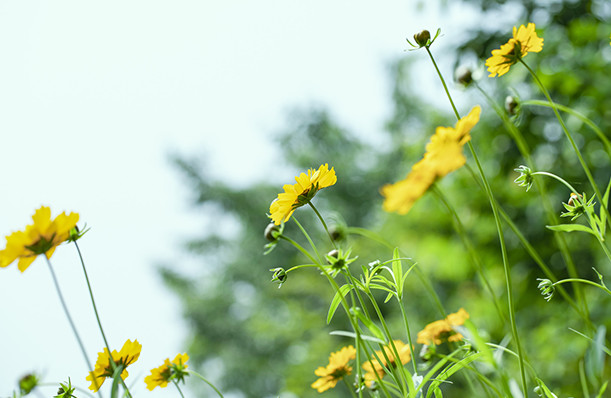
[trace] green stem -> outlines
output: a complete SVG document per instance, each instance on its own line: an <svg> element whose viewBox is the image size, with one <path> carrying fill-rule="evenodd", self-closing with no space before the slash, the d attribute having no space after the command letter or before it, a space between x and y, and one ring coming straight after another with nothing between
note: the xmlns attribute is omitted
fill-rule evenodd
<svg viewBox="0 0 611 398"><path fill-rule="evenodd" d="M77 250L82 267L83 271L86 281L90 297L99 329L103 338L104 344L108 351L109 355L109 362L112 368L113 372L116 370L116 364L110 353L112 352L109 345L102 326L96 304L94 299L92 290L89 278L86 269L83 257L79 247L75 239L74 243ZM122 377L120 381L126 393L130 398L131 396L129 390Z"/></svg>
<svg viewBox="0 0 611 398"><path fill-rule="evenodd" d="M515 320L513 292L512 291L511 277L508 260L503 231L495 200L481 164L471 141L469 141L468 146L475 161L487 195L491 206L498 234L500 244L508 296L509 316L512 333L519 355L519 364L522 382L522 388L524 396L528 397L526 377L524 366L524 358ZM444 79L437 66L429 49L427 47L427 51L433 63L451 104L457 120L460 120L460 115L451 97Z"/></svg>
<svg viewBox="0 0 611 398"><path fill-rule="evenodd" d="M582 283L587 284L598 287L599 288L603 290L610 295L611 295L611 290L610 290L603 285L592 281L579 278L568 278L556 282L551 286L556 286L565 283L573 282L578 283Z"/></svg>
<svg viewBox="0 0 611 398"><path fill-rule="evenodd" d="M279 238L283 239L289 242L303 254L307 257L314 263L318 264L318 262L308 251L295 241L292 239L284 235L280 235Z"/></svg>
<svg viewBox="0 0 611 398"><path fill-rule="evenodd" d="M46 261L52 277L53 282L60 300L62 307L67 318L71 328L75 336L80 349L91 375L93 373L93 369L89 361L88 356L85 349L82 341L74 323L67 307L56 276L51 263L47 256L43 255ZM93 381L94 385L98 385L94 376ZM98 388L98 395L103 396L99 390L99 385Z"/></svg>
<svg viewBox="0 0 611 398"><path fill-rule="evenodd" d="M199 378L211 387L219 396L219 397L223 398L223 394L209 381L203 376L200 374L192 370L186 370L186 372L195 376Z"/></svg>
<svg viewBox="0 0 611 398"><path fill-rule="evenodd" d="M295 222L309 243L316 255L318 259L318 263L322 263L322 258L315 245L313 241L305 229L302 225L297 219L297 218L293 217L294 222ZM316 262L315 259L314 262Z"/></svg>
<svg viewBox="0 0 611 398"><path fill-rule="evenodd" d="M490 284L484 273L482 264L477 252L474 248L471 241L466 233L464 226L456 211L436 184L433 184L433 192L444 205L451 215L454 221L453 223L457 232L461 238L470 255L472 261L485 287L492 298L498 314L502 322L506 321L506 315L502 310L499 302L494 290Z"/></svg>
<svg viewBox="0 0 611 398"><path fill-rule="evenodd" d="M555 107L559 110L574 116L581 120L585 124L593 130L598 137L603 143L608 154L611 156L611 142L607 138L604 133L591 119L569 107L556 103L551 103L539 100L526 100L520 102L520 105L530 105L541 106L551 108Z"/></svg>
<svg viewBox="0 0 611 398"><path fill-rule="evenodd" d="M346 377L343 377L342 379L344 382L347 388L350 392L351 396L354 398L356 398L356 395L353 390L351 385L350 385L346 379Z"/></svg>
<svg viewBox="0 0 611 398"><path fill-rule="evenodd" d="M527 164L531 169L536 170L537 168L531 156L527 143L520 131L510 119L505 111L475 82L476 87L496 112L502 121L505 127L516 143ZM555 233L553 236L567 266L570 277L578 277L578 273L565 238L563 234ZM538 179L534 179L534 182L546 213L548 221L551 225L555 225L559 223L558 219L549 197L546 193L545 185ZM574 307L590 326L593 325L589 319L589 312L587 306L582 290L578 287L575 292L578 301L582 303L585 315L579 309L576 305ZM572 302L565 290L561 288L561 292L567 301ZM508 217L504 216L505 220L511 225L513 224ZM544 270L545 274L549 274L546 266ZM524 239L523 241L524 245L530 245ZM541 261L537 264L544 265ZM514 232L517 230L513 226ZM517 233L519 237L522 234ZM475 177L473 178L479 183ZM476 174L472 173L473 177ZM557 278L551 278L556 280Z"/></svg>
<svg viewBox="0 0 611 398"><path fill-rule="evenodd" d="M579 160L582 167L600 202L601 207L605 213L608 225L611 226L611 215L603 199L603 197L596 183L590 170L582 156L581 152L572 137L561 116L560 115L556 106L548 92L534 71L520 58L520 62L525 66L546 98L549 102L563 130Z"/></svg>
<svg viewBox="0 0 611 398"><path fill-rule="evenodd" d="M579 192L570 184L566 181L560 177L552 173L539 171L540 172L534 172L530 175L543 175L554 178L555 179L559 181L567 187L568 187L570 191L574 193L579 194Z"/></svg>
<svg viewBox="0 0 611 398"><path fill-rule="evenodd" d="M307 203L309 204L309 205L313 210L322 224L334 248L337 249L336 245L332 237L324 220L320 213L312 203L311 201Z"/></svg>
<svg viewBox="0 0 611 398"><path fill-rule="evenodd" d="M172 381L179 393L182 398L184 398L184 395L179 386L178 382L176 380L172 380Z"/></svg>
<svg viewBox="0 0 611 398"><path fill-rule="evenodd" d="M413 341L411 335L409 324L405 308L403 302L398 296L394 296L397 298L403 318L405 327L411 356L414 370L414 374L417 374L417 365L416 361L417 355L414 354L413 350L414 344L413 346Z"/></svg>

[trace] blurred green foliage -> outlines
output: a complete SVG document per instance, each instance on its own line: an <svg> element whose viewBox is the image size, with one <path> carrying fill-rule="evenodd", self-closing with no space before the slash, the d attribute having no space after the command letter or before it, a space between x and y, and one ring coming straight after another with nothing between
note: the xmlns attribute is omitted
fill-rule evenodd
<svg viewBox="0 0 611 398"><path fill-rule="evenodd" d="M295 112L277 142L283 157L274 179L240 189L222 183L222 176L206 175L205 164L196 158L179 157L174 160L194 192L194 204L219 223L237 226L230 236L208 231L185 247L202 258L202 275L183 274L176 264L161 269L164 279L182 300L185 318L191 327L188 352L196 369L216 380L223 391L246 397L314 397L319 395L309 385L315 380L314 369L327 364L328 354L351 341L328 334L333 330L350 330L347 320L339 310L330 326L324 321L333 292L317 271L307 269L292 273L281 289L270 282L270 268L302 264L307 260L287 244L280 244L269 256L263 256L263 232L268 222L265 214L284 183L290 183L290 176L328 162L337 171L338 184L319 193L314 201L346 247L359 257L354 267L392 257L389 248L362 237L345 234L345 226L363 227L377 232L417 262L423 277L412 274L408 279L405 302L414 333L443 315L426 288L430 282L447 313L466 308L481 334L497 344L510 335L510 328L497 315L491 296L484 287L444 205L431 192L419 200L407 216L382 213L379 187L402 178L423 153L425 145L437 125L452 126L455 122L449 108L439 109L423 101L417 94L411 58L427 56L424 52L411 52L392 67L394 109L375 146L364 142L337 124L323 108ZM512 24L470 32L468 39L452 53L436 54L438 63L460 65L464 60L478 58L481 66L492 50L507 41L513 26L533 20L545 41L543 51L525 59L536 70L556 102L572 107L591 118L604 131L611 131L609 25L603 22L611 11L604 1L510 1L464 0L482 8L482 20L493 17L509 7L519 16ZM588 373L591 392L597 389L611 374L597 368L589 341L568 329L572 328L592 337L595 331L557 294L549 304L539 294L536 278L545 276L510 229L506 229L519 331L528 357L547 386L559 396L582 396L578 374L581 362ZM527 193L512 181L518 176L512 169L526 163L494 110L476 90L470 89L467 97L474 102L458 104L462 110L481 103L485 113L471 134L496 198L558 278L568 277L566 262L551 231L535 187ZM444 178L438 185L458 213L481 258L485 274L506 313L506 294L498 238L487 198L466 167ZM516 120L539 170L554 172L591 195L591 189L550 108L522 106ZM593 132L576 118L564 115L600 187L606 187L610 174L609 157ZM522 66L516 65L505 77L492 79L482 77L479 84L501 107L507 95L517 93L522 100L543 98ZM597 281L592 266L608 276L609 265L593 237L575 233L564 236L580 277ZM593 325L611 327L608 311L609 299L594 289L583 288ZM304 207L294 214L318 241L320 251L332 248L310 211ZM541 180L558 215L570 192L552 180ZM470 396L463 378L456 376L446 396ZM402 330L395 306L382 307L398 332ZM503 364L512 377L519 378L515 361L507 356ZM302 242L295 224L289 221L284 232ZM347 390L340 385L327 396L348 396ZM574 297L576 292L567 284L567 292Z"/></svg>

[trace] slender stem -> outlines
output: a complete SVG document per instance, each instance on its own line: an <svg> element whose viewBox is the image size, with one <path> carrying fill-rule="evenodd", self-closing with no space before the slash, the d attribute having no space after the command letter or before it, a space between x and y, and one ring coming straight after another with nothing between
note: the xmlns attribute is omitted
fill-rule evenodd
<svg viewBox="0 0 611 398"><path fill-rule="evenodd" d="M571 192L578 194L578 191L570 184L566 181L560 177L551 173L547 172L540 171L538 172L534 172L530 175L543 175L554 178L562 183L567 187L568 187Z"/></svg>
<svg viewBox="0 0 611 398"><path fill-rule="evenodd" d="M450 102L452 108L454 112L457 119L460 119L460 116L454 103L444 79L438 67L430 50L428 46L424 46L435 68L443 86L446 93L446 95Z"/></svg>
<svg viewBox="0 0 611 398"><path fill-rule="evenodd" d="M180 388L178 383L177 381L173 379L172 381L179 393L182 398L184 398L184 395Z"/></svg>
<svg viewBox="0 0 611 398"><path fill-rule="evenodd" d="M209 381L203 376L200 374L192 370L186 370L186 372L195 376L199 378L206 383L222 398L223 398L223 394Z"/></svg>
<svg viewBox="0 0 611 398"><path fill-rule="evenodd" d="M498 234L500 244L508 296L509 318L511 325L512 334L519 354L519 364L522 382L523 396L528 397L526 377L524 366L524 356L516 325L514 309L514 303L509 265L503 230L493 194L482 167L476 152L471 141L468 141L468 146L475 161L482 181L491 206ZM439 70L429 49L426 47L428 53L443 85L457 119L460 120L460 116L448 90L443 77Z"/></svg>
<svg viewBox="0 0 611 398"><path fill-rule="evenodd" d="M590 170L582 156L580 151L558 111L556 106L547 90L533 70L520 58L520 62L525 66L546 98L549 102L566 136L571 144L588 179L600 201L600 205L607 217L606 218L608 225L611 226L611 215L608 210L607 206L604 202L603 197L596 183Z"/></svg>
<svg viewBox="0 0 611 398"><path fill-rule="evenodd" d="M316 255L318 259L318 262L321 263L322 259L313 241L305 229L302 225L297 219L297 218L293 217L294 222L295 222L309 243Z"/></svg>
<svg viewBox="0 0 611 398"><path fill-rule="evenodd" d="M532 105L553 108L554 106L559 110L574 116L581 120L585 124L593 130L598 137L603 143L608 154L611 156L611 143L600 128L590 119L584 115L569 107L556 103L551 104L547 102L539 100L527 100L519 102L521 106L526 105Z"/></svg>
<svg viewBox="0 0 611 398"><path fill-rule="evenodd" d="M603 290L607 293L611 295L611 290L610 290L603 285L592 281L579 278L567 278L569 279L564 279L556 282L551 286L556 286L565 283L573 282L578 283L591 284L589 285L595 286Z"/></svg>
<svg viewBox="0 0 611 398"><path fill-rule="evenodd" d="M46 261L52 277L53 282L60 300L62 307L67 318L71 328L76 338L78 344L88 368L91 375L93 372L93 368L90 363L85 349L82 341L74 323L67 307L56 276L51 263L49 259L44 255ZM101 397L102 395L99 390L99 386L97 386L97 381L95 377L93 377L93 382L96 387L98 387L98 392Z"/></svg>
<svg viewBox="0 0 611 398"><path fill-rule="evenodd" d="M292 239L284 235L280 235L280 238L285 240L292 244L295 247L303 254L307 257L314 263L318 264L318 262L308 251L295 241Z"/></svg>
<svg viewBox="0 0 611 398"><path fill-rule="evenodd" d="M403 302L398 296L394 296L397 298L403 318L405 327L411 356L414 370L414 374L417 374L417 365L416 361L417 355L414 354L413 350L414 344L413 346L413 341L411 335L409 324L405 308Z"/></svg>
<svg viewBox="0 0 611 398"><path fill-rule="evenodd" d="M467 234L461 220L456 211L436 184L433 184L433 192L445 206L452 216L456 231L461 238L471 257L471 259L485 287L492 298L498 314L502 322L506 321L506 315L502 310L499 302L494 290L490 284L484 273L482 264L477 252L474 248L472 243Z"/></svg>
<svg viewBox="0 0 611 398"><path fill-rule="evenodd" d="M115 371L117 366L113 358L112 357L111 350L104 332L97 309L92 290L90 282L82 254L75 239L74 243L78 253L87 285L92 304L98 325L100 331L106 348L107 348L109 355L109 362L113 371ZM123 379L121 377L120 381L128 397L132 397L129 389ZM95 376L93 379L95 380Z"/></svg>
<svg viewBox="0 0 611 398"><path fill-rule="evenodd" d="M352 387L346 379L346 377L343 377L342 379L344 382L347 388L350 392L351 396L355 398L357 397L355 393L352 388Z"/></svg>
<svg viewBox="0 0 611 398"><path fill-rule="evenodd" d="M323 218L311 201L308 202L309 205L314 211L318 218L322 224L333 246L333 247L337 249L337 247L333 239Z"/></svg>
<svg viewBox="0 0 611 398"><path fill-rule="evenodd" d="M102 326L96 304L94 298L90 282L81 251L76 241L73 242L77 250L78 254L82 267L91 300L91 301L98 325L99 328L104 341L104 343L109 352L111 352L109 345Z"/></svg>
<svg viewBox="0 0 611 398"><path fill-rule="evenodd" d="M496 112L502 121L505 127L515 141L519 149L527 164L531 169L536 170L537 168L532 157L527 143L520 131L510 119L505 111L475 82L475 86L486 99L490 105ZM578 273L564 235L556 232L553 236L567 266L570 277L578 277ZM540 197L549 222L552 226L558 224L558 219L549 197L546 193L545 184L538 179L534 179L535 186ZM592 326L586 301L580 286L578 286L575 291L578 301L582 303L585 314L575 305L571 304L586 321L591 328ZM563 288L560 288L562 296L570 303L573 301ZM546 275L550 275L551 271L541 262L537 262L542 268ZM503 216L515 232L516 228L513 226L513 222L505 215ZM523 243L525 247L531 245L523 238ZM505 214L500 207L497 202L497 207ZM516 232L517 236L521 236L520 232ZM474 177L475 181L479 183L478 179ZM554 276L552 279L557 280Z"/></svg>

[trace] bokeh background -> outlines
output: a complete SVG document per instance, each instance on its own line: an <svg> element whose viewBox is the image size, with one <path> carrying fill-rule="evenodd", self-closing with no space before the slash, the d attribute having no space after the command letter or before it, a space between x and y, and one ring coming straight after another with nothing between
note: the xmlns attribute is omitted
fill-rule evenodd
<svg viewBox="0 0 611 398"><path fill-rule="evenodd" d="M524 72L516 69L502 79L488 79L482 65L491 50L507 40L513 26L534 21L546 41L543 53L528 57L558 101L579 108L608 132L611 121L608 72L611 6L605 1L391 1L383 2L201 1L0 2L0 110L2 194L0 213L2 235L23 228L39 205L50 205L54 212L76 211L91 230L80 242L110 345L119 349L126 339L138 339L143 345L142 357L129 369L134 395L177 396L171 388L146 391L142 378L176 352L189 352L192 367L210 378L230 397L313 397L314 368L326 364L328 353L347 342L328 332L347 327L340 314L330 327L324 321L331 292L315 272L296 273L282 289L270 283L269 267L297 265L302 259L286 246L263 258L265 214L272 199L299 171L328 162L335 167L340 182L317 198L320 208L342 232L342 224L377 230L412 256L429 276L449 313L465 306L483 332L499 343L509 332L499 321L443 206L430 197L418 203L408 217L382 214L379 186L403 177L420 155L435 126L455 124L446 99L423 50L411 52L405 38L425 28L443 32L432 48L462 113L481 103L485 112L473 139L501 201L559 276L566 272L534 194L515 187L513 169L524 162L493 110L476 90L461 90L451 79L459 64L471 67L485 89L500 105L509 94L539 98ZM86 369L42 259L21 275L14 266L1 270L0 397L9 396L21 375L36 370L46 382L71 381L85 388ZM586 329L561 299L547 305L538 295L535 278L543 276L513 237L509 236L516 286L518 318L542 377L563 394L575 394L578 361L585 358L589 345L566 328ZM485 199L467 172L455 172L441 187L458 207L501 300L505 297L496 237ZM518 119L539 167L562 175L577 185L584 180L548 110L528 108ZM92 361L102 347L75 250L68 246L59 248L52 260ZM601 185L605 186L609 175L608 156L589 130L569 119ZM407 305L416 325L423 325L440 317L419 280L413 279ZM600 258L587 237L569 238L582 277L590 277ZM392 255L387 249L363 239L345 236L363 264ZM611 326L603 310L609 301L592 294L592 316L597 324ZM548 185L559 212L568 195L560 186ZM205 386L191 379L187 391L195 396L211 396ZM39 391L45 397L57 390L56 384ZM305 210L299 218L316 229ZM328 396L345 396L340 388ZM606 376L596 375L594 385Z"/></svg>

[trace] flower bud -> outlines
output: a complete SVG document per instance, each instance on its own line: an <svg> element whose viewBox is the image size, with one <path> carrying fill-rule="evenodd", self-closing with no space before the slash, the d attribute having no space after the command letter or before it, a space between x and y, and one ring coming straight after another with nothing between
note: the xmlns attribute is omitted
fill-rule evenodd
<svg viewBox="0 0 611 398"><path fill-rule="evenodd" d="M281 267L277 267L279 268L270 269L271 272L273 272L272 279L271 281L279 284L279 289L282 285L282 284L286 282L288 276L287 275L286 271Z"/></svg>
<svg viewBox="0 0 611 398"><path fill-rule="evenodd" d="M19 380L19 386L20 392L23 396L28 394L37 386L39 381L37 376L34 374L28 374L24 376Z"/></svg>
<svg viewBox="0 0 611 398"><path fill-rule="evenodd" d="M549 302L553 296L555 292L555 288L553 283L551 280L547 279L536 279L540 281L538 288L541 292L541 293L544 297L545 300Z"/></svg>
<svg viewBox="0 0 611 398"><path fill-rule="evenodd" d="M265 227L264 235L267 240L271 242L276 242L278 239L278 234L280 231L280 227L278 226L273 222L272 222L268 224L266 228Z"/></svg>
<svg viewBox="0 0 611 398"><path fill-rule="evenodd" d="M455 76L457 83L458 83L465 87L469 86L473 81L472 72L469 68L465 67L460 67L456 70L455 75Z"/></svg>
<svg viewBox="0 0 611 398"><path fill-rule="evenodd" d="M429 32L428 30L424 30L416 34L414 34L414 39L418 46L423 47L428 45L431 37Z"/></svg>
<svg viewBox="0 0 611 398"><path fill-rule="evenodd" d="M514 116L517 112L517 108L519 104L519 103L517 98L513 96L507 96L505 100L505 109L509 115Z"/></svg>

